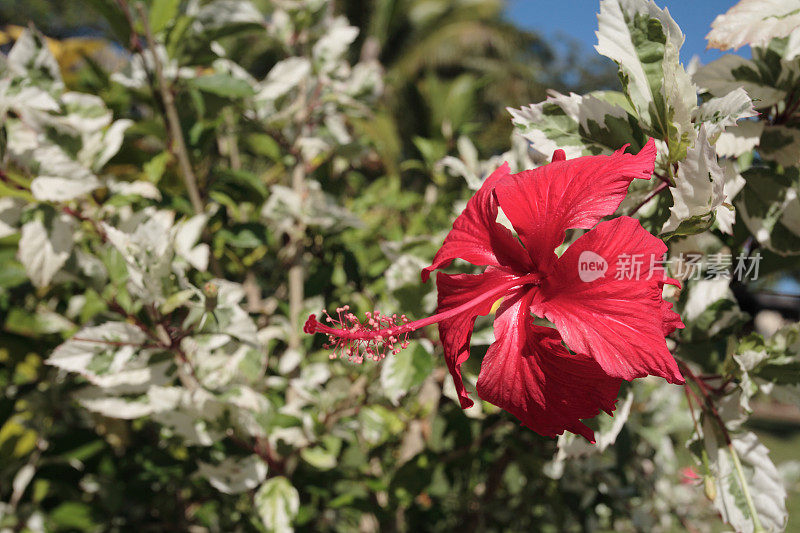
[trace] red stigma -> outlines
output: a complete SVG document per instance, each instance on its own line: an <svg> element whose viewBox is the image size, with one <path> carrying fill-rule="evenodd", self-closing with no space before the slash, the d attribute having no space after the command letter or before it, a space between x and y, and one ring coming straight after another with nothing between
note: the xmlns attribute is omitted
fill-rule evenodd
<svg viewBox="0 0 800 533"><path fill-rule="evenodd" d="M304 333L309 334L315 334L318 324L315 314L310 314L303 328Z"/></svg>

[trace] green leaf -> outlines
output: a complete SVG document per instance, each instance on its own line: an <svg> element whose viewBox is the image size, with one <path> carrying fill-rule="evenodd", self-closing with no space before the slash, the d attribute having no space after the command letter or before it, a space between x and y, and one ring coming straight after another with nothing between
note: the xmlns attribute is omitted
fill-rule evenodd
<svg viewBox="0 0 800 533"><path fill-rule="evenodd" d="M29 337L36 337L40 335L52 334L67 330L75 326L70 321L57 313L45 311L33 313L29 313L23 309L17 308L12 308L9 313L5 323L5 329L10 332Z"/></svg>
<svg viewBox="0 0 800 533"><path fill-rule="evenodd" d="M228 183L236 190L241 190L248 194L249 199L253 200L251 191L255 192L259 195L261 200L265 199L269 193L267 186L260 176L252 172L245 170L221 169L219 172L221 178L220 183Z"/></svg>
<svg viewBox="0 0 800 533"><path fill-rule="evenodd" d="M39 356L33 353L28 353L23 360L18 363L14 370L13 383L19 385L29 383L33 383L38 377L41 364L41 360Z"/></svg>
<svg viewBox="0 0 800 533"><path fill-rule="evenodd" d="M415 146L423 157L425 161L432 163L441 159L447 154L446 142L436 139L429 139L417 136L412 139Z"/></svg>
<svg viewBox="0 0 800 533"><path fill-rule="evenodd" d="M86 4L90 6L107 21L117 39L117 42L129 42L130 38L130 27L122 11L114 0L85 0Z"/></svg>
<svg viewBox="0 0 800 533"><path fill-rule="evenodd" d="M27 281L27 275L22 265L17 261L12 258L6 259L4 254L0 251L0 287L5 288L10 288L15 287Z"/></svg>
<svg viewBox="0 0 800 533"><path fill-rule="evenodd" d="M257 233L252 228L246 227L234 227L230 230L221 230L216 236L227 246L239 248L255 248L263 244L265 238L258 235L263 235L263 230Z"/></svg>
<svg viewBox="0 0 800 533"><path fill-rule="evenodd" d="M149 21L152 31L157 33L165 29L174 20L177 15L181 0L158 0L153 2L152 7L149 13Z"/></svg>
<svg viewBox="0 0 800 533"><path fill-rule="evenodd" d="M161 314L168 315L178 308L183 306L187 302L197 293L191 289L185 289L169 296L161 306Z"/></svg>
<svg viewBox="0 0 800 533"><path fill-rule="evenodd" d="M244 80L235 78L227 74L218 73L191 79L190 85L203 91L227 98L243 98L253 96L254 92L253 88Z"/></svg>
<svg viewBox="0 0 800 533"><path fill-rule="evenodd" d="M143 173L147 180L155 184L158 184L165 172L167 165L171 159L171 153L167 151L163 151L155 156L143 166Z"/></svg>
<svg viewBox="0 0 800 533"><path fill-rule="evenodd" d="M187 47L187 36L190 35L191 28L194 21L194 17L183 14L179 14L176 19L174 24L167 36L167 44L166 42L167 53L169 57L179 57L181 51Z"/></svg>
<svg viewBox="0 0 800 533"><path fill-rule="evenodd" d="M256 155L265 156L276 162L280 161L282 156L282 152L279 144L272 136L261 133L253 133L245 137L245 141L248 146Z"/></svg>
<svg viewBox="0 0 800 533"><path fill-rule="evenodd" d="M99 453L106 448L107 444L103 439L96 439L71 450L63 453L60 455L65 459L70 460L85 461Z"/></svg>
<svg viewBox="0 0 800 533"><path fill-rule="evenodd" d="M36 443L39 437L35 431L27 426L26 421L27 416L21 415L15 415L8 419L0 428L0 451L3 459L9 456L17 458L23 457L27 455L36 447Z"/></svg>
<svg viewBox="0 0 800 533"><path fill-rule="evenodd" d="M85 300L80 312L79 317L81 323L86 323L99 313L107 309L107 305L105 301L94 289L88 289L84 294Z"/></svg>
<svg viewBox="0 0 800 533"><path fill-rule="evenodd" d="M326 435L318 445L301 450L301 458L315 468L324 471L332 469L337 466L337 458L341 448L342 441L334 436Z"/></svg>
<svg viewBox="0 0 800 533"><path fill-rule="evenodd" d="M49 513L49 519L52 523L55 530L69 530L92 531L99 526L93 519L90 507L85 504L77 502L64 502Z"/></svg>

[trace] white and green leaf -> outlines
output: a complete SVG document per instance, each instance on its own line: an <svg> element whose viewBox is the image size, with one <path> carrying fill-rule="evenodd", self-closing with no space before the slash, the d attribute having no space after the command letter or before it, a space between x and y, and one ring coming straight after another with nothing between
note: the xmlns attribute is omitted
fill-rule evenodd
<svg viewBox="0 0 800 533"><path fill-rule="evenodd" d="M739 157L753 151L759 144L765 125L763 121L742 121L737 126L727 128L720 133L715 144L715 149L719 157Z"/></svg>
<svg viewBox="0 0 800 533"><path fill-rule="evenodd" d="M643 143L646 139L636 120L613 94L599 92L582 96L573 93L566 95L550 90L548 97L544 102L517 109L508 108L517 132L531 143L531 148L538 156L540 162L548 161L556 149L564 149L567 158L611 152L624 144L638 141Z"/></svg>
<svg viewBox="0 0 800 533"><path fill-rule="evenodd" d="M56 273L63 267L70 255L73 247L73 222L67 215L58 214L46 221L35 219L25 223L22 227L19 244L18 257L23 265L28 276L36 287L43 287L48 285Z"/></svg>
<svg viewBox="0 0 800 533"><path fill-rule="evenodd" d="M737 4L730 8L727 12L717 16L711 24L712 29L707 35L708 47L722 50L737 49L746 45L765 47L773 38L782 38L789 35L800 26L800 0L740 0Z"/></svg>
<svg viewBox="0 0 800 533"><path fill-rule="evenodd" d="M756 531L768 531L775 532L784 530L788 516L786 508L786 491L779 473L769 456L769 451L752 432L731 436L731 445L726 446L717 435L710 423L706 423L703 430L706 451L713 481L716 486L716 496L713 503L724 521L729 524L737 531L752 533Z"/></svg>
<svg viewBox="0 0 800 533"><path fill-rule="evenodd" d="M292 523L297 515L300 506L299 493L285 477L279 476L270 479L263 483L256 493L254 499L256 509L266 529L272 533L288 533L293 531Z"/></svg>
<svg viewBox="0 0 800 533"><path fill-rule="evenodd" d="M45 362L66 371L78 373L92 380L117 373L131 368L131 362L144 347L147 337L141 329L126 322L107 322L101 325L83 328L72 338L58 346Z"/></svg>
<svg viewBox="0 0 800 533"><path fill-rule="evenodd" d="M756 109L762 109L767 108L785 99L787 95L786 91L775 86L775 80L765 79L763 70L757 62L737 55L726 55L706 65L700 67L693 76L694 81L701 89L717 97L723 97L738 89L743 88L751 99Z"/></svg>
<svg viewBox="0 0 800 533"><path fill-rule="evenodd" d="M673 205L670 209L670 217L662 228L662 233L669 235L698 233L707 229L717 220L722 231L731 234L733 221L733 211L722 203L725 201L724 191L725 179L723 171L718 163L715 151L709 142L706 128L703 124L700 129L695 145L688 149L686 158L679 162L674 188L670 188L673 198Z"/></svg>
<svg viewBox="0 0 800 533"><path fill-rule="evenodd" d="M214 488L225 494L236 494L254 489L260 485L266 478L268 468L265 462L256 455L251 455L244 458L228 457L215 464L207 463L202 461L198 461L198 474L206 478Z"/></svg>
<svg viewBox="0 0 800 533"><path fill-rule="evenodd" d="M684 148L691 143L693 135L689 125L691 113L696 105L696 92L677 55L684 41L683 34L666 9L662 10L651 0L603 0L598 17L597 50L617 63L624 91L643 127L659 138L671 140L675 153L670 153L670 161L679 160Z"/></svg>
<svg viewBox="0 0 800 533"><path fill-rule="evenodd" d="M741 87L721 97L713 97L701 105L693 111L692 121L696 124L706 124L709 141L713 144L717 140L719 135L729 127L735 126L740 119L753 117L758 115L749 96ZM757 122L750 122L754 124L760 124ZM732 128L728 131L736 131Z"/></svg>
<svg viewBox="0 0 800 533"><path fill-rule="evenodd" d="M380 382L385 394L394 405L398 405L400 398L406 395L411 388L420 386L427 376L434 370L433 346L428 341L423 339L407 349L401 351L395 355L389 355L383 362L381 368Z"/></svg>
<svg viewBox="0 0 800 533"><path fill-rule="evenodd" d="M774 161L780 165L789 167L800 165L800 129L779 125L765 124L759 143L759 154L765 159L769 161Z"/></svg>
<svg viewBox="0 0 800 533"><path fill-rule="evenodd" d="M797 168L793 167L786 168L782 174L768 168L754 167L742 173L746 179L745 187L737 198L737 207L743 221L761 245L781 255L792 255L800 253L800 201L798 194L800 179Z"/></svg>

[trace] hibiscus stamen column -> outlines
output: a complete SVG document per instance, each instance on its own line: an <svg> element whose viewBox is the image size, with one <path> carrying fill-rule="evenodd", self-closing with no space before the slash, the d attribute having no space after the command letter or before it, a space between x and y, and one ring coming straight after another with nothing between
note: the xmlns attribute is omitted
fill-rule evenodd
<svg viewBox="0 0 800 533"><path fill-rule="evenodd" d="M311 314L304 325L304 332L308 334L322 333L328 336L328 342L324 347L331 350L330 359L345 358L352 362L361 364L365 358L378 362L389 354L395 355L408 346L410 333L425 326L440 322L479 305L487 300L497 298L515 287L526 285L537 286L541 279L535 273L515 278L505 283L498 285L461 305L426 318L410 322L405 315L386 315L377 310L365 314L365 321L360 321L347 305L336 309L336 313L334 317L324 310L325 318L323 322L318 322L315 315Z"/></svg>
<svg viewBox="0 0 800 533"><path fill-rule="evenodd" d="M318 323L314 314L309 317L304 327L304 332L312 334L318 332L328 335L330 341L325 347L331 350L330 359L347 357L350 362L362 363L365 358L378 361L390 354L394 355L409 345L408 338L410 331L399 332L399 326L408 324L408 318L401 314L399 325L397 315L383 315L379 310L365 313L366 319L364 324L351 312L349 305L336 308L336 315L334 318L324 309L326 325Z"/></svg>

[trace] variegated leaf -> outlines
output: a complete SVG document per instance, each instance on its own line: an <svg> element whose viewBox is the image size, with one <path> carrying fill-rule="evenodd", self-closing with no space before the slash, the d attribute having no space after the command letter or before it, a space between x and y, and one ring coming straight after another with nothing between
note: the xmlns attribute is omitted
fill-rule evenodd
<svg viewBox="0 0 800 533"><path fill-rule="evenodd" d="M765 47L773 38L781 38L787 36L800 26L800 0L741 0L724 14L718 15L712 23L712 29L706 36L709 48L717 48L722 50L737 49L745 45Z"/></svg>

